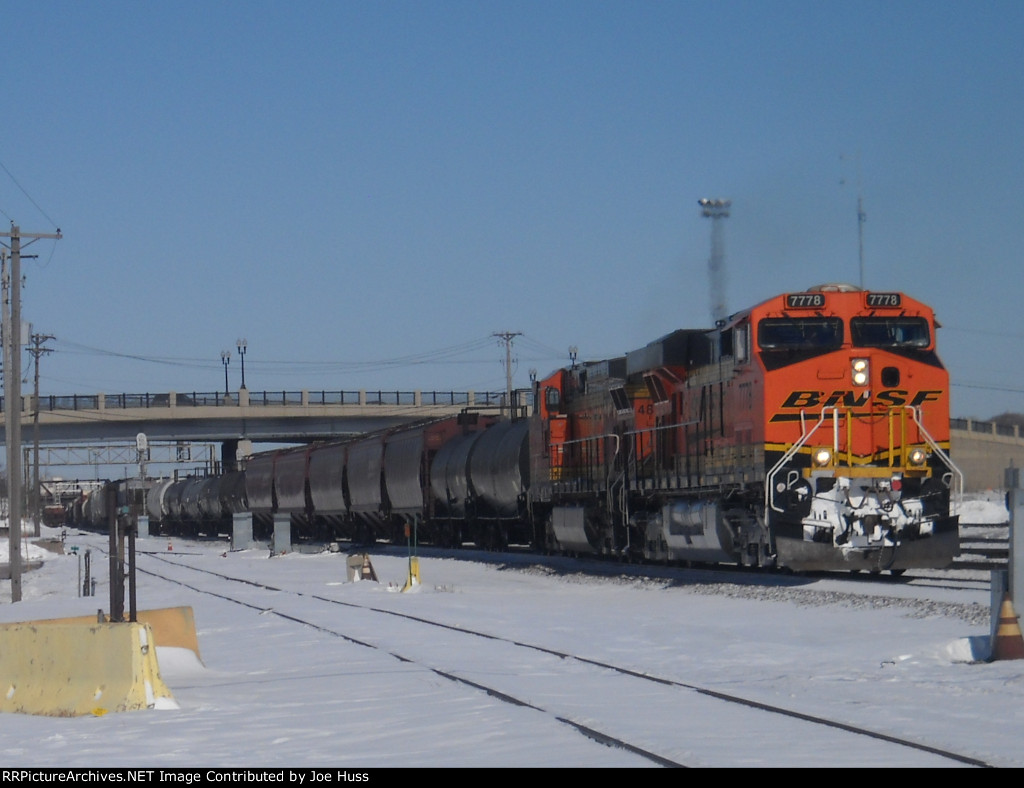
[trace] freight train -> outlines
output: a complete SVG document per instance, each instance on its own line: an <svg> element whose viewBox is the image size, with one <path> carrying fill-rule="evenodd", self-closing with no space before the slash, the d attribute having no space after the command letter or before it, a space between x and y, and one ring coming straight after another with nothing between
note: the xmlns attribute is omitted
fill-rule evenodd
<svg viewBox="0 0 1024 788"><path fill-rule="evenodd" d="M936 321L933 309L903 293L866 290L841 283L778 295L705 329L679 329L621 357L569 365L533 382L533 407L517 418L476 412L254 455L242 470L215 476L151 482L145 495L147 514L162 529L216 534L230 532L234 513L251 512L258 536L287 515L296 538L406 542L411 529L420 543L502 549L519 543L540 551L664 562L721 563L799 571L841 570L901 573L909 568L945 568L959 552L957 505L964 483L949 454L949 379L936 351Z"/></svg>

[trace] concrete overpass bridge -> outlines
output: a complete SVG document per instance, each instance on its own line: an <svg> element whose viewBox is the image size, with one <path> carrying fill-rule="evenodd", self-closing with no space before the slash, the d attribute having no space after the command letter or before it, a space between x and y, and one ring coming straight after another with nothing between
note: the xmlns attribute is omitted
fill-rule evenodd
<svg viewBox="0 0 1024 788"><path fill-rule="evenodd" d="M466 409L494 411L507 410L507 392L337 391L241 391L230 393L99 394L60 396L22 397L22 448L34 447L37 429L41 452L40 465L93 464L89 462L61 462L49 458L59 455L54 446L65 447L66 457L81 445L134 444L141 432L151 445L167 444L181 446L202 442L220 444L221 463L232 468L239 453L247 456L255 443L307 442L349 434L360 434L420 420L454 415ZM93 452L95 464L120 464L121 458L116 452L99 459ZM195 462L191 450L184 454L178 449L179 462ZM6 441L6 430L0 417L0 440ZM513 403L526 399L513 392Z"/></svg>

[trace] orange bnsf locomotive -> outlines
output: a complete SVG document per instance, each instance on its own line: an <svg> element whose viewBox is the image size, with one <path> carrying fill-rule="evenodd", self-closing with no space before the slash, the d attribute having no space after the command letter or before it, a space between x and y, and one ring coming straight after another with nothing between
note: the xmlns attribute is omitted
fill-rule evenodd
<svg viewBox="0 0 1024 788"><path fill-rule="evenodd" d="M962 477L949 458L949 380L936 352L936 321L931 308L901 293L865 291L849 285L823 285L804 292L784 293L734 315L712 330L679 330L623 357L561 369L535 385L536 403L530 434L529 508L537 542L549 550L640 558L783 567L799 571L842 570L901 573L908 568L946 567L959 552L958 519L952 512L962 490Z"/></svg>

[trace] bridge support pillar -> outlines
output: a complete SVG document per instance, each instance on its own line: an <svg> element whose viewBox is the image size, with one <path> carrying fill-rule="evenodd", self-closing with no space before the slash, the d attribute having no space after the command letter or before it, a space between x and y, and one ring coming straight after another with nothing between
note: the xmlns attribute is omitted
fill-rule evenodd
<svg viewBox="0 0 1024 788"><path fill-rule="evenodd" d="M235 512L233 516L231 542L231 546L233 550L243 550L250 549L255 545L253 516L251 512Z"/></svg>
<svg viewBox="0 0 1024 788"><path fill-rule="evenodd" d="M278 555L286 553L291 551L291 515L286 513L284 514L274 514L273 523L273 554Z"/></svg>
<svg viewBox="0 0 1024 788"><path fill-rule="evenodd" d="M238 469L237 458L239 442L237 438L224 441L221 445L221 464L222 472L227 473L236 471Z"/></svg>

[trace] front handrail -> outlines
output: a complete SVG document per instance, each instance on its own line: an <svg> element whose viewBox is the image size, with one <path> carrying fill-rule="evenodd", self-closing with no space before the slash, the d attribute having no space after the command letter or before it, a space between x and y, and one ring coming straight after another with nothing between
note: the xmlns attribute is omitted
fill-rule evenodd
<svg viewBox="0 0 1024 788"><path fill-rule="evenodd" d="M802 409L800 414L802 435L785 453L766 475L765 506L777 512L785 511L775 505L775 478L781 469L807 442L810 438L823 424L830 414L833 422L833 456L838 456L840 443L839 423L841 415L840 408L833 406L822 408L820 419L808 430L806 426L806 413ZM963 492L964 477L962 472L923 425L921 407L907 405L890 409L889 414L890 450L889 455L891 464L895 452L892 444L894 440L892 423L894 413L909 411L911 416L928 446L940 459L949 471L951 491L956 501L961 501ZM900 435L901 452L904 451L907 443L905 434Z"/></svg>
<svg viewBox="0 0 1024 788"><path fill-rule="evenodd" d="M951 491L954 497L954 501L957 506L962 502L964 482L964 474L953 462L949 456L934 439L922 423L921 408L909 405L904 407L911 411L911 415L932 451L939 456L944 465L949 469L953 483Z"/></svg>
<svg viewBox="0 0 1024 788"><path fill-rule="evenodd" d="M822 425L827 417L827 412L832 410L834 423L838 423L838 407L832 406L822 408L820 419L809 431L806 426L806 413L802 408L800 414L802 435L784 454L780 459L768 472L766 476L765 503L766 508L780 513L785 511L774 504L775 494L775 485L774 480L779 471L806 443L809 439Z"/></svg>

